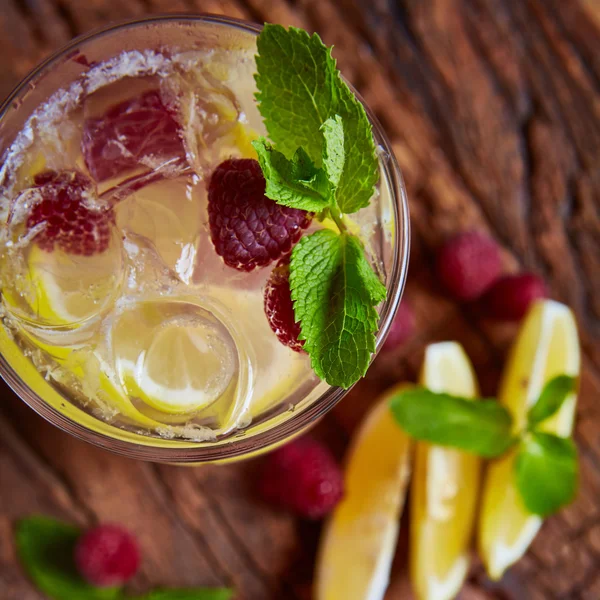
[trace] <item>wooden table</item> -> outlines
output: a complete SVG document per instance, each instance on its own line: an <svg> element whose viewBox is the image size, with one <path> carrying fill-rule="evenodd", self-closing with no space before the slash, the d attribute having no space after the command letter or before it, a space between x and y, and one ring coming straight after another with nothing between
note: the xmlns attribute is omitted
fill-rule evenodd
<svg viewBox="0 0 600 600"><path fill-rule="evenodd" d="M508 268L537 270L551 283L553 295L577 310L585 355L577 435L580 450L582 489L577 502L547 522L526 557L497 586L487 582L477 561L461 599L600 599L600 0L0 0L0 98L40 59L78 33L114 20L170 10L220 13L261 22L267 20L318 31L334 49L343 73L357 86L388 131L407 182L412 215L413 240L410 276L406 296L417 312L418 332L396 355L379 357L367 378L315 430L341 457L350 434L379 391L399 379L414 379L425 344L435 340L459 339L473 358L485 393L493 393L514 326L493 326L448 300L432 276L432 256L436 245L454 232L476 228L488 231L504 246ZM0 421L0 599L35 600L42 598L26 580L15 559L10 529L16 517L39 511L86 525L99 520L122 521L138 533L146 557L136 584L140 591L152 585L233 584L243 600L309 600L318 528L270 510L256 500L252 490L256 463L194 469L150 465L121 459L70 438L46 424L3 387ZM410 598L403 570L404 554L399 550L388 600Z"/></svg>

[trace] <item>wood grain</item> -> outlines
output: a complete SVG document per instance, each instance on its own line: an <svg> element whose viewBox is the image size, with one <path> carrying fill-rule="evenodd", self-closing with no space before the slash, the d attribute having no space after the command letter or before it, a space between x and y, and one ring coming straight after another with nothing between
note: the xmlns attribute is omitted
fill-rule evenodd
<svg viewBox="0 0 600 600"><path fill-rule="evenodd" d="M476 559L462 600L598 600L600 596L600 173L600 2L593 0L115 0L0 0L0 97L4 95L36 63L74 35L113 20L169 11L213 12L261 22L267 20L318 31L326 43L333 44L340 67L368 101L391 138L408 186L413 234L410 274L406 297L415 308L419 330L395 355L380 356L364 381L316 428L315 434L327 440L340 458L351 434L379 392L400 379L414 379L425 345L435 340L458 339L474 359L484 392L493 393L515 327L489 324L471 310L448 301L431 271L435 247L453 233L474 228L488 231L502 244L507 270L535 269L549 281L554 297L571 305L578 315L584 350L584 367L576 435L581 452L581 491L577 502L546 523L527 556L496 585L488 581ZM3 387L0 414L0 597L4 600L37 600L41 598L24 577L14 555L10 532L15 518L37 511L85 524L108 519L126 522L140 537L146 561L134 587L141 590L151 585L233 584L242 600L309 600L319 527L271 511L256 500L253 487L258 462L193 470L136 463L109 455L64 435L43 422ZM400 545L387 600L410 598L405 575L404 544Z"/></svg>

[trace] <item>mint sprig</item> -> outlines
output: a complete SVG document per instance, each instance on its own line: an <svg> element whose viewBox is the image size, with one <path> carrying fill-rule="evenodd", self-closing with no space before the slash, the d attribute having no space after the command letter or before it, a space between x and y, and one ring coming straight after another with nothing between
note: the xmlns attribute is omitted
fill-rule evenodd
<svg viewBox="0 0 600 600"><path fill-rule="evenodd" d="M301 239L293 251L290 267L290 283L292 298L295 304L295 313L301 325L300 339L305 340L305 348L311 358L311 363L317 375L332 385L347 388L364 375L375 347L374 333L377 329L378 315L374 307L385 297L386 290L372 270L366 259L363 248L358 238L347 233L337 234L327 228Z"/></svg>
<svg viewBox="0 0 600 600"><path fill-rule="evenodd" d="M379 171L371 127L364 108L341 78L330 51L316 34L310 35L303 30L266 24L257 41L257 100L271 141L261 138L253 143L266 181L266 195L277 203L293 208L315 212L320 220L329 217L337 224L338 231L319 231L303 238L293 250L290 265L290 282L296 320L301 324L301 336L316 374L331 385L348 388L366 373L374 348L379 315L374 307L386 298L386 289L372 269L360 240L348 232L343 216L367 206L374 193Z"/></svg>
<svg viewBox="0 0 600 600"><path fill-rule="evenodd" d="M540 430L544 422L558 411L576 387L576 378L562 374L548 381L537 400L529 411L527 427L515 434L511 414L494 399L476 400L458 397L421 388L406 389L394 395L390 401L390 409L396 421L411 437L437 445L451 447L486 458L497 458L516 446L516 456L514 465L515 483L527 511L544 517L554 513L574 499L578 483L578 467L576 447L571 439L557 436Z"/></svg>
<svg viewBox="0 0 600 600"><path fill-rule="evenodd" d="M43 593L53 600L111 600L122 598L119 588L97 588L87 583L77 572L73 558L75 545L81 533L77 527L43 516L36 516L20 520L16 525L15 538L18 555L25 570L31 579Z"/></svg>
<svg viewBox="0 0 600 600"><path fill-rule="evenodd" d="M566 375L559 375L548 382L537 400L528 413L528 420L530 427L534 427L541 423L555 414L561 407L565 401L576 389L576 378Z"/></svg>
<svg viewBox="0 0 600 600"><path fill-rule="evenodd" d="M577 450L573 440L542 432L533 431L524 437L520 444L519 450L515 462L515 470L516 484L525 505L530 512L545 517L554 513L564 506L572 502L576 496L578 485L578 469Z"/></svg>
<svg viewBox="0 0 600 600"><path fill-rule="evenodd" d="M265 195L279 204L292 208L313 212L318 212L327 208L330 204L330 188L327 175L323 169L317 169L311 159L301 147L296 150L292 160L288 160L283 153L277 151L264 137L251 142L257 152L259 162L265 178L266 184Z"/></svg>
<svg viewBox="0 0 600 600"><path fill-rule="evenodd" d="M317 168L304 149L299 147L290 161L263 137L251 142L257 152L258 158L266 183L265 195L283 206L314 212L320 212L336 205L335 196L342 172L345 158L343 129L340 116L336 115L324 123L321 129L324 140L322 151L322 168Z"/></svg>
<svg viewBox="0 0 600 600"><path fill-rule="evenodd" d="M233 591L226 588L198 588L156 589L139 596L128 596L119 588L97 588L86 582L78 573L73 559L75 546L81 534L81 530L77 527L54 519L42 516L33 516L21 520L16 524L15 539L18 556L25 571L39 590L52 600L230 600L233 596Z"/></svg>
<svg viewBox="0 0 600 600"><path fill-rule="evenodd" d="M343 126L345 159L336 194L336 200L341 212L348 214L368 206L378 179L378 165L371 125L363 106L342 79L331 54L331 48L326 47L317 34L310 35L305 31L291 27L287 30L279 25L266 24L257 39L256 76L258 106L265 123L269 137L279 151L290 159L299 147L303 148L317 167L322 167L324 136L319 132L328 119L338 115Z"/></svg>
<svg viewBox="0 0 600 600"><path fill-rule="evenodd" d="M258 106L270 137L280 152L291 158L299 146L303 148L317 166L321 166L323 139L321 135L315 135L327 119L336 113L337 97L337 69L330 50L324 45L317 34L310 35L301 29L291 28L287 30L279 25L266 24L257 39L256 76Z"/></svg>
<svg viewBox="0 0 600 600"><path fill-rule="evenodd" d="M413 438L444 446L448 446L489 458L501 456L513 443L514 439L511 433L512 419L509 412L495 400L473 400L442 393L436 393L423 388L415 388L401 391L392 398L390 408L397 422Z"/></svg>

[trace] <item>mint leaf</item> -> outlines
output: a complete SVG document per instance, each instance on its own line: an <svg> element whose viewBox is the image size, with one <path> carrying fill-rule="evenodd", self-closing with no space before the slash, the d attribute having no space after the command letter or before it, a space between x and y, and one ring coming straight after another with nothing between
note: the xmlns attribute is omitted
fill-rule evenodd
<svg viewBox="0 0 600 600"><path fill-rule="evenodd" d="M556 512L562 507L572 502L576 495L578 484L578 473L577 450L572 440L541 432L532 432L522 440L515 462L515 472L517 488L527 509L532 513L542 516L548 516Z"/></svg>
<svg viewBox="0 0 600 600"><path fill-rule="evenodd" d="M328 118L321 128L324 137L323 158L323 168L333 189L337 189L343 171L345 159L344 140L344 131L341 117L336 115L332 118Z"/></svg>
<svg viewBox="0 0 600 600"><path fill-rule="evenodd" d="M322 127L324 140L322 164L323 168L318 169L302 147L297 148L292 160L288 160L284 154L276 150L264 137L251 142L257 153L259 162L266 181L266 196L284 206L318 213L333 204L335 191L341 177L344 164L344 137L341 119L338 115L325 121Z"/></svg>
<svg viewBox="0 0 600 600"><path fill-rule="evenodd" d="M18 521L16 528L15 537L18 556L25 570L40 591L54 600L126 600L131 597L123 595L120 588L97 588L84 581L78 573L73 559L75 546L81 534L80 528L44 516L34 516ZM131 600L230 600L233 596L233 591L226 588L181 588L179 589L157 589Z"/></svg>
<svg viewBox="0 0 600 600"><path fill-rule="evenodd" d="M575 391L576 383L576 378L566 375L560 375L549 381L545 386L539 398L529 411L528 416L529 425L532 427L542 422L557 412L560 408L568 396Z"/></svg>
<svg viewBox="0 0 600 600"><path fill-rule="evenodd" d="M500 456L512 445L514 439L511 434L512 420L508 411L495 400L473 400L457 397L443 393L435 393L423 388L412 388L398 393L391 398L390 408L397 422L411 437L438 445L448 446L488 458Z"/></svg>
<svg viewBox="0 0 600 600"><path fill-rule="evenodd" d="M338 102L335 112L341 117L344 127L345 160L343 173L338 186L336 198L341 212L349 214L368 206L379 178L379 166L376 154L371 125L363 106L349 88L342 80L338 72L337 80Z"/></svg>
<svg viewBox="0 0 600 600"><path fill-rule="evenodd" d="M16 545L19 558L25 570L34 583L45 595L55 600L112 600L120 597L120 590L116 588L96 588L85 582L78 574L73 559L74 548L81 531L76 527L43 516L35 516L20 520L16 527Z"/></svg>
<svg viewBox="0 0 600 600"><path fill-rule="evenodd" d="M293 250L290 265L290 284L296 319L301 323L301 339L305 340L304 347L311 357L311 364L317 375L331 385L348 388L365 374L375 347L375 334L378 324L378 314L374 307L380 301L385 298L386 290L373 271L365 256L364 249L358 238L346 233L338 234L330 230L320 230L309 236L303 237Z"/></svg>
<svg viewBox="0 0 600 600"><path fill-rule="evenodd" d="M285 155L274 149L263 137L251 142L258 155L258 159L266 181L265 195L283 206L314 212L320 211L330 205L330 189L326 174L322 169L317 169L302 148L298 148L292 161L288 160Z"/></svg>
<svg viewBox="0 0 600 600"><path fill-rule="evenodd" d="M290 158L299 147L304 148L314 163L320 168L324 138L319 132L324 122L335 113L337 90L335 82L337 75L335 62L329 49L325 47L317 34L310 35L305 31L291 27L287 30L280 25L266 24L257 39L258 54L256 58L257 72L255 77L258 91L256 96L269 136L279 151Z"/></svg>
<svg viewBox="0 0 600 600"><path fill-rule="evenodd" d="M257 70L256 79L259 108L271 139L278 150L290 158L298 147L303 147L317 167L322 167L323 148L328 131L320 129L330 119L340 118L343 129L344 163L337 185L336 200L342 213L352 213L368 205L379 176L378 164L371 126L364 108L340 76L330 50L322 42L317 34L310 35L304 31L291 27L287 30L278 25L267 24L257 38L258 54L256 58Z"/></svg>
<svg viewBox="0 0 600 600"><path fill-rule="evenodd" d="M185 588L183 589L160 589L154 590L147 594L140 597L137 597L133 600L230 600L233 596L233 590L225 588Z"/></svg>

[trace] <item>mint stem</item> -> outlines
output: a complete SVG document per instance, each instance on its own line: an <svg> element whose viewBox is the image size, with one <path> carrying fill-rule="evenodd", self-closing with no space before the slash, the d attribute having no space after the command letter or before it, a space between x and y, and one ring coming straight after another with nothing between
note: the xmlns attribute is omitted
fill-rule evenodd
<svg viewBox="0 0 600 600"><path fill-rule="evenodd" d="M347 233L347 228L343 220L343 216L339 208L335 205L328 208L332 219L336 224L340 231L340 233Z"/></svg>

